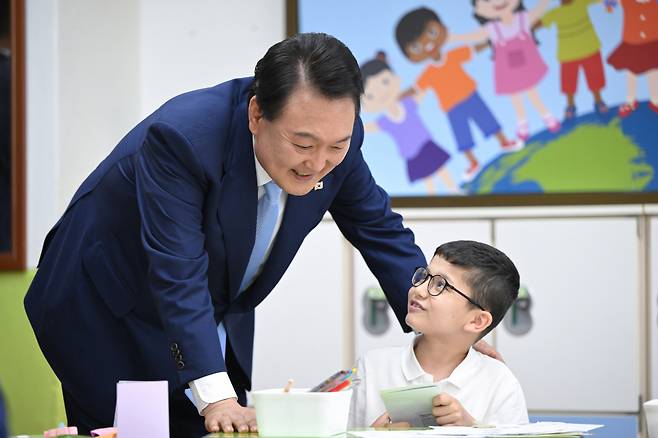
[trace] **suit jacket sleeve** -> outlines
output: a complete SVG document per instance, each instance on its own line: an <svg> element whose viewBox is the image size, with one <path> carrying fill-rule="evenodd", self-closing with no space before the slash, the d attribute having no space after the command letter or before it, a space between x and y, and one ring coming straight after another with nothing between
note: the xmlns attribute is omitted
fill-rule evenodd
<svg viewBox="0 0 658 438"><path fill-rule="evenodd" d="M149 284L167 336L172 347L176 343L181 355L176 361L182 385L194 379L217 372L227 371L222 359L207 279L208 257L204 244L205 238L202 228L202 208L204 201L207 181L201 164L187 139L170 125L157 121L149 128L143 145L135 157L136 193L141 219L141 239L149 261Z"/></svg>
<svg viewBox="0 0 658 438"><path fill-rule="evenodd" d="M363 157L360 148L363 138L363 128L360 122L356 124L353 136L353 141L350 147L357 148L356 155L351 161L351 167L330 209L332 216L343 234L360 252L368 266L378 280L404 331L411 331L404 321L407 313L407 295L410 285L410 279L415 267L427 265L421 249L415 244L413 233L402 225L402 217L391 210L389 197L383 189L377 186Z"/></svg>

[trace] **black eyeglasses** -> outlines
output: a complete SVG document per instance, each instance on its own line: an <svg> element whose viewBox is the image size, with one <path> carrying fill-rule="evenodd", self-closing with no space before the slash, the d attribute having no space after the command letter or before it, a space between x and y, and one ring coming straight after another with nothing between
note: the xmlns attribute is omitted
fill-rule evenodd
<svg viewBox="0 0 658 438"><path fill-rule="evenodd" d="M417 287L421 285L430 278L427 287L428 293L432 296L439 296L445 289L447 287L458 293L472 304L482 310L485 311L484 307L456 288L452 285L441 275L433 275L424 267L417 267L412 277L412 284Z"/></svg>

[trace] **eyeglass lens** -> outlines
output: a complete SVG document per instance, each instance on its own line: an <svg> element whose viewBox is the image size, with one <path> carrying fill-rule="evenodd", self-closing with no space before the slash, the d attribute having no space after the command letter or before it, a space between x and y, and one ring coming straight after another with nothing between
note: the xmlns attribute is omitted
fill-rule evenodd
<svg viewBox="0 0 658 438"><path fill-rule="evenodd" d="M421 267L417 268L412 277L412 284L415 286L419 286L426 281L428 277L431 277L429 281L428 288L429 293L434 296L438 295L446 288L447 282L443 277L439 276L430 276L429 272L426 268Z"/></svg>

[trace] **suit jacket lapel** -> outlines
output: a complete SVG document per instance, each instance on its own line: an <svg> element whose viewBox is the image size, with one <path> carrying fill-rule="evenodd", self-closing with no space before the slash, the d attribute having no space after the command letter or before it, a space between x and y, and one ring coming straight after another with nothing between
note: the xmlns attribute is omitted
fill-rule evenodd
<svg viewBox="0 0 658 438"><path fill-rule="evenodd" d="M229 293L232 301L239 292L239 287L248 263L255 239L257 207L257 184L251 133L248 128L246 102L242 102L237 108L233 117L231 135L228 142L231 149L228 159L226 171L222 182L221 199L218 210L218 218L222 228L224 237L227 263Z"/></svg>

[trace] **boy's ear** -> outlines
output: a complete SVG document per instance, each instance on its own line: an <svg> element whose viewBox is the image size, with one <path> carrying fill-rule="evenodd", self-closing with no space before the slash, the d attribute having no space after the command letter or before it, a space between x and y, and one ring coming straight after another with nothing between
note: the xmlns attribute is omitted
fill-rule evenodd
<svg viewBox="0 0 658 438"><path fill-rule="evenodd" d="M491 325L493 318L490 312L486 311L479 310L474 313L472 317L467 323L464 328L467 332L476 333L480 333L487 329Z"/></svg>

